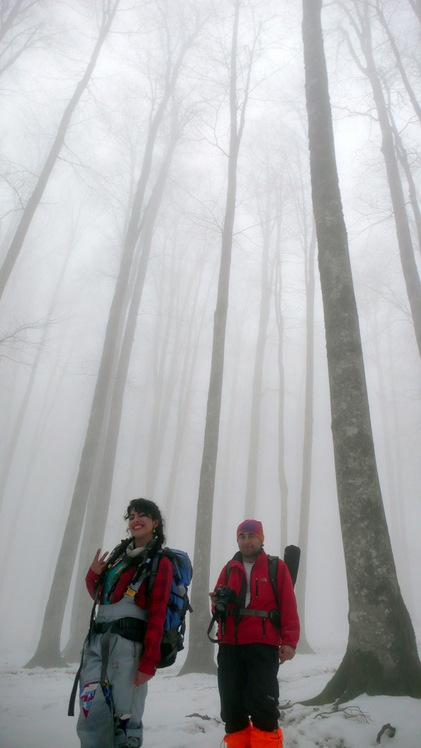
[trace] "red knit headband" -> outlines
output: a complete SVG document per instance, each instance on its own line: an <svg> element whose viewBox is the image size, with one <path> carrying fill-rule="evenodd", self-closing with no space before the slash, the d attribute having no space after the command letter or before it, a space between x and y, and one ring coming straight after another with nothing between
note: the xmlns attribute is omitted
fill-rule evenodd
<svg viewBox="0 0 421 748"><path fill-rule="evenodd" d="M237 540L240 533L251 533L255 535L260 539L263 544L264 540L264 536L262 523L260 521L249 519L244 521L238 526L237 531Z"/></svg>

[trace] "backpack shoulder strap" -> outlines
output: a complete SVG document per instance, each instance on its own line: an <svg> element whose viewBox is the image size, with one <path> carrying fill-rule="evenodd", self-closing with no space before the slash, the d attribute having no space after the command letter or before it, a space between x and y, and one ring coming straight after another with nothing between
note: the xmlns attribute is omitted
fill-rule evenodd
<svg viewBox="0 0 421 748"><path fill-rule="evenodd" d="M147 595L147 603L148 605L153 585L157 572L160 561L164 554L164 549L159 548L153 557L151 563L150 572L148 576L146 597Z"/></svg>
<svg viewBox="0 0 421 748"><path fill-rule="evenodd" d="M278 556L268 555L268 563L269 575L275 597L276 602L279 608L279 603L277 585L277 580L278 564L279 558Z"/></svg>
<svg viewBox="0 0 421 748"><path fill-rule="evenodd" d="M231 569L230 565L231 561L238 561L242 562L242 558L241 554L238 550L226 565L225 569L226 575L226 584L228 584L228 581Z"/></svg>

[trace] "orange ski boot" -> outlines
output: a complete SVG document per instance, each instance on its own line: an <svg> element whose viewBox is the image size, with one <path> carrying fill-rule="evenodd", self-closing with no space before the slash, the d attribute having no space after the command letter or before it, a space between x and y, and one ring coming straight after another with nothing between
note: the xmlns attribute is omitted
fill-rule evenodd
<svg viewBox="0 0 421 748"><path fill-rule="evenodd" d="M250 738L251 728L250 724L245 730L238 731L225 735L224 740L228 748L251 748Z"/></svg>
<svg viewBox="0 0 421 748"><path fill-rule="evenodd" d="M275 731L262 731L253 726L251 727L251 735L250 748L282 748L283 744L283 735L281 729L279 728Z"/></svg>

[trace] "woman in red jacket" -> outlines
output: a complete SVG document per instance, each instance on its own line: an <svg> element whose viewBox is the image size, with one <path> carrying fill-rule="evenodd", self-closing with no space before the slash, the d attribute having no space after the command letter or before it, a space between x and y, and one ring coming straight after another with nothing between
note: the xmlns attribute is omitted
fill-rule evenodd
<svg viewBox="0 0 421 748"><path fill-rule="evenodd" d="M282 560L278 560L276 572L276 595L271 580L268 557L263 548L264 535L261 521L246 520L237 528L237 539L239 550L222 570L211 598L214 610L221 603L227 614L219 614L218 639L218 684L221 702L221 716L226 726L225 742L229 748L277 748L282 746L282 733L278 725L278 705L279 689L277 677L279 664L293 658L299 635L299 623L295 596L290 574L286 565Z"/></svg>
<svg viewBox="0 0 421 748"><path fill-rule="evenodd" d="M154 676L160 657L160 647L173 575L172 562L164 556L160 560L152 588L149 593L147 586L151 562L156 552L165 542L163 522L160 511L154 502L144 499L135 499L129 504L125 517L128 521L129 539L121 542L108 557L98 549L86 577L86 585L91 596L98 604L96 615L91 624L90 633L83 650L81 677L81 706L77 729L82 748L138 748L142 745L143 735L142 718L147 690L147 681Z"/></svg>

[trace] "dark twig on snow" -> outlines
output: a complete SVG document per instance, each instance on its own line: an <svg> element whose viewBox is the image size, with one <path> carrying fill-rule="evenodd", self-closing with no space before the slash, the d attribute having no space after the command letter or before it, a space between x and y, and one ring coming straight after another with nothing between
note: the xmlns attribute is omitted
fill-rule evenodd
<svg viewBox="0 0 421 748"><path fill-rule="evenodd" d="M335 705L331 711L327 712L320 712L314 716L317 717L326 718L330 716L334 713L342 713L346 719L355 719L358 721L368 723L372 721L370 716L362 711L358 706L342 707Z"/></svg>
<svg viewBox="0 0 421 748"><path fill-rule="evenodd" d="M376 741L377 744L380 744L381 740L383 734L386 733L388 737L394 737L396 733L396 728L390 725L392 724L388 723L384 725L383 725L377 736Z"/></svg>

